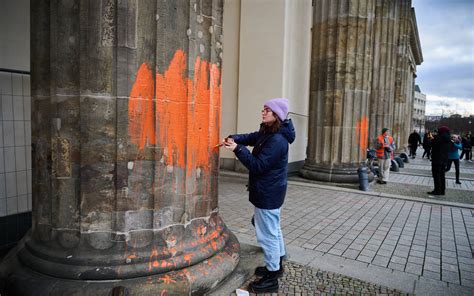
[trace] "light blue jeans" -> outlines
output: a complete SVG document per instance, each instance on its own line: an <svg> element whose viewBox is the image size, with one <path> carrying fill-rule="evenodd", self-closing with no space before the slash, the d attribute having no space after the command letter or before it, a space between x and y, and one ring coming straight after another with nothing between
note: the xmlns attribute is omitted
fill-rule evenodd
<svg viewBox="0 0 474 296"><path fill-rule="evenodd" d="M257 240L264 252L264 259L266 266L269 271L277 271L280 267L280 257L285 256L285 251L284 242L280 226L280 208L271 210L262 209L255 207L254 215L256 234Z"/></svg>

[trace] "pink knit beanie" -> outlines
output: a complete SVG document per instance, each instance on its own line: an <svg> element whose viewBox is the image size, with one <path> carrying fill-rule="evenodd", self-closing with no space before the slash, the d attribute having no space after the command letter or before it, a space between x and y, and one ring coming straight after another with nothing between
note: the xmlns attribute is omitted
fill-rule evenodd
<svg viewBox="0 0 474 296"><path fill-rule="evenodd" d="M281 121L283 121L287 118L289 107L288 99L284 98L274 98L265 102L264 105L265 106L269 108L278 116Z"/></svg>

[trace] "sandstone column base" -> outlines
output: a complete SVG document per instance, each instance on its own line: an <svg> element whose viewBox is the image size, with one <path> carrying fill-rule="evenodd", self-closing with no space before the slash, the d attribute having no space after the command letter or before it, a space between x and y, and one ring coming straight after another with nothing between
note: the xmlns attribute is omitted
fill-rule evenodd
<svg viewBox="0 0 474 296"><path fill-rule="evenodd" d="M346 165L342 166L330 165L323 165L319 164L317 165L305 164L300 171L300 175L304 178L312 180L328 182L341 183L358 183L359 181L357 170L359 166ZM369 181L373 180L373 175L369 173Z"/></svg>
<svg viewBox="0 0 474 296"><path fill-rule="evenodd" d="M128 295L202 295L215 287L232 272L239 262L240 245L236 237L229 231L229 237L224 248L213 256L199 263L183 269L141 277L119 280L74 280L50 276L34 271L20 262L16 254L3 262L0 273L5 285L5 292L9 295L75 295L79 296L86 295L126 295L123 290L128 289ZM18 254L24 250L24 244L17 249L11 251Z"/></svg>

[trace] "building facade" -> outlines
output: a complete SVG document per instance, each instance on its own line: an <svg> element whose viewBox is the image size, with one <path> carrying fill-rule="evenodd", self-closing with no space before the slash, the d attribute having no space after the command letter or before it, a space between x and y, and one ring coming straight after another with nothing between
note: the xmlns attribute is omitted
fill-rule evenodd
<svg viewBox="0 0 474 296"><path fill-rule="evenodd" d="M415 129L419 132L424 132L425 128L425 121L426 99L426 95L422 93L418 85L415 85L414 93L413 108L413 115L412 130Z"/></svg>
<svg viewBox="0 0 474 296"><path fill-rule="evenodd" d="M404 0L352 1L334 1L312 0L292 1L286 0L264 1L241 0L237 1L226 1L224 7L224 27L223 104L221 138L231 134L255 131L260 124L260 111L265 100L275 97L287 97L290 102L290 116L297 133L295 143L290 146L289 168L311 179L339 182L357 182L356 170L365 158L365 151L384 126L390 129L400 151L405 146L411 127L414 82L416 75L416 68L423 60L416 22L415 12L411 1ZM221 167L233 170L244 170L232 153L224 150L221 154ZM261 18L270 14L272 18Z"/></svg>

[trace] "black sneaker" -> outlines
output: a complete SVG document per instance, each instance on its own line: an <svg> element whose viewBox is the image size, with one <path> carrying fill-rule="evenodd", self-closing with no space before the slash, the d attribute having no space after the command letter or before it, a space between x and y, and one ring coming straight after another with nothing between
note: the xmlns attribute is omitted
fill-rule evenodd
<svg viewBox="0 0 474 296"><path fill-rule="evenodd" d="M461 182L460 181L456 181L456 184L461 184Z"/></svg>
<svg viewBox="0 0 474 296"><path fill-rule="evenodd" d="M271 271L268 270L266 266L260 266L255 269L255 275L260 277L265 276L271 272ZM284 267L280 266L280 269L276 271L273 271L277 273L278 277L281 277L283 274L283 268Z"/></svg>
<svg viewBox="0 0 474 296"><path fill-rule="evenodd" d="M278 291L279 286L278 279L278 271L269 271L266 275L259 279L254 281L249 284L249 291L255 293L277 293Z"/></svg>

